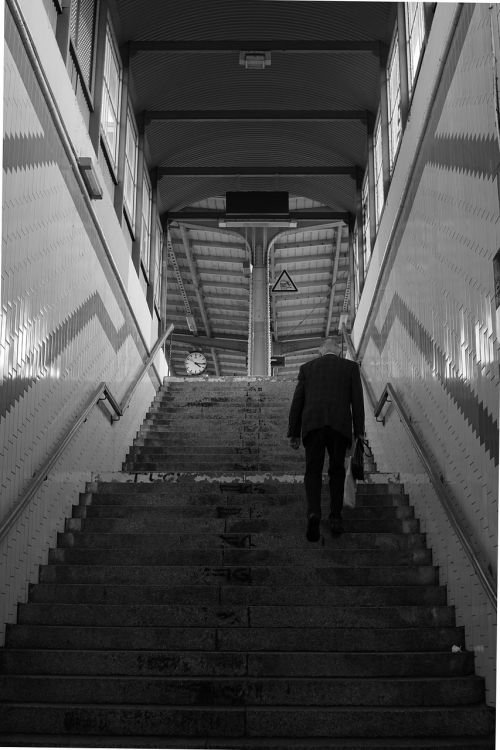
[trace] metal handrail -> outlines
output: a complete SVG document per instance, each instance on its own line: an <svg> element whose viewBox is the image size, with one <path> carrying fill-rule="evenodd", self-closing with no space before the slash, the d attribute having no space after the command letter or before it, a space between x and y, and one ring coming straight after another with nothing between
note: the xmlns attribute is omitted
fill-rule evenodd
<svg viewBox="0 0 500 750"><path fill-rule="evenodd" d="M385 403L392 403L395 408L430 479L434 489L446 513L447 517L471 563L485 591L496 610L497 606L497 589L495 579L479 558L467 535L466 531L454 508L447 491L443 485L441 478L433 466L428 453L424 447L401 401L392 385L387 383L379 401L376 404L371 388L367 388L368 395L373 407L375 418L380 415ZM351 355L355 361L359 361L348 332L344 327L342 331L347 346ZM361 368L362 378L366 388L367 381Z"/></svg>
<svg viewBox="0 0 500 750"><path fill-rule="evenodd" d="M101 382L87 401L83 410L68 429L60 442L56 448L35 474L28 486L23 493L20 500L8 514L0 523L0 540L4 538L10 529L34 496L52 468L59 458L81 425L85 422L93 408L104 393L106 385L105 382Z"/></svg>
<svg viewBox="0 0 500 750"><path fill-rule="evenodd" d="M161 346L174 329L174 325L172 323L168 328L158 339L132 384L121 403L115 399L106 382L101 382L88 399L83 409L70 426L59 443L51 454L35 474L16 505L11 510L4 519L0 520L0 541L6 536L15 522L29 503L81 425L85 422L95 405L101 401L108 400L116 415L111 417L111 423L116 422L124 413L137 387L148 370Z"/></svg>
<svg viewBox="0 0 500 750"><path fill-rule="evenodd" d="M138 374L126 393L119 406L120 413L117 412L118 418L123 415L131 400L137 388L151 366L152 365L158 351L164 343L167 338L173 333L174 328L174 324L170 324L168 328L160 335L145 361L141 367ZM116 419L112 421L118 421Z"/></svg>
<svg viewBox="0 0 500 750"><path fill-rule="evenodd" d="M497 600L496 583L493 577L480 560L469 540L465 528L457 515L449 496L442 483L441 479L429 460L429 456L423 447L421 441L414 428L397 394L391 384L387 382L383 395L386 401L390 398L412 441L413 445L429 476L433 486L445 510L449 520L467 555L476 572L481 583L495 608L497 607Z"/></svg>

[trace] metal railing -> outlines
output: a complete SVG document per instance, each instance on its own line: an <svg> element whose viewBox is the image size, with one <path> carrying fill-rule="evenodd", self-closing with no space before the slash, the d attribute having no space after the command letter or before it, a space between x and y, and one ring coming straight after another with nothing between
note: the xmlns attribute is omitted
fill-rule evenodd
<svg viewBox="0 0 500 750"><path fill-rule="evenodd" d="M377 402L362 368L360 368L362 379L376 419L384 425L386 420L379 417L386 403L391 403L394 407L411 440L414 448L426 472L446 514L449 522L457 536L484 589L495 609L497 608L497 586L493 576L486 565L482 562L468 537L467 531L457 514L448 489L444 486L441 478L435 468L428 452L424 447L421 439L417 433L407 412L397 393L391 384L387 382L381 397ZM344 327L342 331L346 345L353 360L359 362L357 355L348 332Z"/></svg>
<svg viewBox="0 0 500 750"><path fill-rule="evenodd" d="M28 505L80 427L87 419L90 413L99 402L107 400L116 415L111 417L112 424L120 419L128 406L138 386L151 366L158 351L168 337L173 331L174 327L172 323L168 328L158 339L120 403L114 397L108 386L104 381L93 391L80 412L46 460L34 475L27 487L22 494L20 499L7 515L0 523L0 541L7 535L16 521Z"/></svg>

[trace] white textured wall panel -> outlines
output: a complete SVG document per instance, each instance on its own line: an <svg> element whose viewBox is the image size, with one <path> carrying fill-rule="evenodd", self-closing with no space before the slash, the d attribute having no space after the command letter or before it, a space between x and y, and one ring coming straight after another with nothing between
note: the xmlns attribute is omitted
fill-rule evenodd
<svg viewBox="0 0 500 750"><path fill-rule="evenodd" d="M369 316L355 326L354 334L365 373L378 399L388 380L398 393L421 440L452 497L454 506L480 559L496 577L498 526L498 348L492 259L500 245L499 197L496 171L499 160L499 146L495 127L491 32L488 6L463 4L426 125L401 201L398 223L392 235L382 226L391 216L384 214L378 236L391 238L388 247L378 247L376 259L385 258L380 287L374 297ZM368 421L379 469L399 473L412 498L459 619L466 627L469 643L476 653L476 670L486 677L488 701L493 704L495 689L495 627L496 615L456 537L395 411L389 406L385 426ZM365 315L369 300L360 305ZM366 293L375 289L372 279ZM393 203L397 193L388 193Z"/></svg>
<svg viewBox="0 0 500 750"><path fill-rule="evenodd" d="M83 196L36 75L12 17L6 13L6 88L5 106L2 281L0 345L0 522L14 508L28 483L60 441L100 382L105 381L120 402L147 354L144 340L149 342L154 327L143 311L148 309L144 299L131 301L143 326L142 337ZM96 405L32 500L0 542L1 577L0 584L0 636L6 623L15 619L17 603L26 599L29 582L35 580L39 564L45 562L49 551L85 484L98 472L119 470L159 384L152 371L142 382L124 416L112 426L107 408ZM118 222L111 206L110 224ZM130 268L130 258L124 258L121 266ZM159 362L161 376L165 365Z"/></svg>

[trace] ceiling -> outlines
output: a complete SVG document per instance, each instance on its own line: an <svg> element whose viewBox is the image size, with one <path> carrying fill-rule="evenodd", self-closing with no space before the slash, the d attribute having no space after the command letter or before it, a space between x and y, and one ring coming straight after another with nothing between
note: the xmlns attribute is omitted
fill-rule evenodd
<svg viewBox="0 0 500 750"><path fill-rule="evenodd" d="M297 229L268 231L270 287L285 269L298 291L271 292L270 313L273 355L285 355L285 366L276 370L280 374L295 374L300 363L313 354L324 335L337 333L340 314L349 302L349 222L357 213L360 184L367 160L367 139L379 105L380 71L395 25L396 3L318 2L311 0L152 0L120 0L111 5L115 29L122 51L129 54L131 99L139 122L144 123L147 164L158 177L158 209L169 230L167 320L175 325L171 354L174 372L184 374L183 360L188 351L199 348L208 356L208 374L246 374L252 236L248 229L222 230L217 223L224 215L226 191L288 191L291 216L297 223ZM241 52L270 53L270 65L256 71L239 64ZM194 321L190 330L186 318L189 313Z"/></svg>

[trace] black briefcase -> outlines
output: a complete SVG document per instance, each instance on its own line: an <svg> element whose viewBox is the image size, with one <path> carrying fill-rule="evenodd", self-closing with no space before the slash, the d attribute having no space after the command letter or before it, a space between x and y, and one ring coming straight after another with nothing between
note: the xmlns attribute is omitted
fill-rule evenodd
<svg viewBox="0 0 500 750"><path fill-rule="evenodd" d="M366 443L362 438L357 438L355 444L351 460L351 472L354 479L358 481L364 481L364 457L365 451L364 447Z"/></svg>

